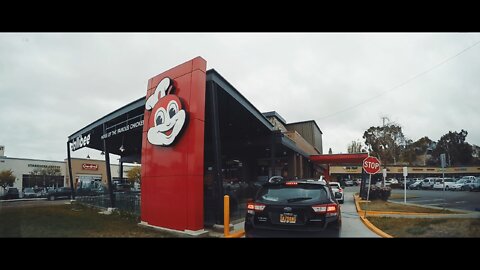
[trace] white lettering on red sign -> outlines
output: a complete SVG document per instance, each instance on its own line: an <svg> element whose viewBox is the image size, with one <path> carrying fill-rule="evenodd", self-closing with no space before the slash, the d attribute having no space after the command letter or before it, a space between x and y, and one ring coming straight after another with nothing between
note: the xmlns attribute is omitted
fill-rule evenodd
<svg viewBox="0 0 480 270"><path fill-rule="evenodd" d="M96 164L82 164L82 168L85 170L98 170L98 165Z"/></svg>
<svg viewBox="0 0 480 270"><path fill-rule="evenodd" d="M380 164L378 163L368 161L364 161L364 167L367 168L371 168L376 170L376 169L380 167Z"/></svg>
<svg viewBox="0 0 480 270"><path fill-rule="evenodd" d="M366 173L370 174L374 174L380 171L380 162L377 158L370 156L363 160L363 168Z"/></svg>

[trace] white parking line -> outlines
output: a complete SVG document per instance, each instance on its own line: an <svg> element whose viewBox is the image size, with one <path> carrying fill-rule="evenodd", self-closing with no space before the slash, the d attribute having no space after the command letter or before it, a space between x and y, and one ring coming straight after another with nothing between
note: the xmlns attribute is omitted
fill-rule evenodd
<svg viewBox="0 0 480 270"><path fill-rule="evenodd" d="M410 199L410 202L414 203L421 202L430 202L439 201L443 201L443 199L438 199L422 200L418 200ZM408 198L407 199L408 201Z"/></svg>

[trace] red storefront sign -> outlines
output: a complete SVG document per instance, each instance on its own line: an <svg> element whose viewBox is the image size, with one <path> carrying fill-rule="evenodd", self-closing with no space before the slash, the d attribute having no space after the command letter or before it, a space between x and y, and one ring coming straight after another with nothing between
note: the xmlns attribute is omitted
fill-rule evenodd
<svg viewBox="0 0 480 270"><path fill-rule="evenodd" d="M85 170L98 170L98 165L96 164L90 164L84 163L83 165L82 163L82 168Z"/></svg>
<svg viewBox="0 0 480 270"><path fill-rule="evenodd" d="M158 75L149 80L146 98L142 145L141 220L149 225L183 231L198 231L203 229L203 189L205 98L206 76L206 62L202 57L198 57Z"/></svg>

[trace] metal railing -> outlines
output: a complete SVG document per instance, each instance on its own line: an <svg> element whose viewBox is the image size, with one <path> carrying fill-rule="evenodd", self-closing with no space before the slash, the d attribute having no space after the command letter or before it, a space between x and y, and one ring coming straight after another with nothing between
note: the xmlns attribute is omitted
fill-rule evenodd
<svg viewBox="0 0 480 270"><path fill-rule="evenodd" d="M122 212L126 212L136 216L140 216L141 206L141 194L136 192L114 192L115 200L115 205L118 210ZM101 208L107 208L111 207L110 199L108 194L98 194L100 195L84 196L77 196L76 198L77 202L88 205Z"/></svg>

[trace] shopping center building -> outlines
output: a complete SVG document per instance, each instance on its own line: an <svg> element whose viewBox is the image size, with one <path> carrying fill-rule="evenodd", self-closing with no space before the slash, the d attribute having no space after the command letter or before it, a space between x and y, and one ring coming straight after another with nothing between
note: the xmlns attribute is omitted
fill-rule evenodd
<svg viewBox="0 0 480 270"><path fill-rule="evenodd" d="M0 154L0 171L11 170L15 178L15 181L12 187L17 188L20 192L27 188L53 188L69 186L69 177L66 173L68 165L66 161L59 161L34 159L11 157L5 156L3 150ZM105 186L107 182L106 173L106 164L104 160L100 160L77 158L72 158L72 174L74 179L74 183L85 182L91 183L93 181ZM123 177L120 177L120 164L111 164L112 180L120 181L127 178L127 172L136 165L125 165L123 172ZM0 196L5 191L0 187ZM2 145L2 149L6 148Z"/></svg>

